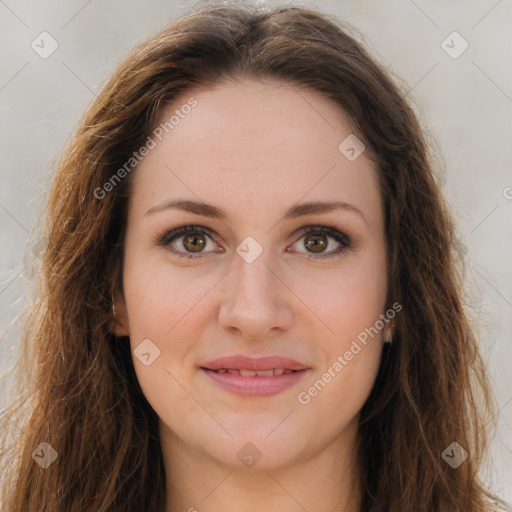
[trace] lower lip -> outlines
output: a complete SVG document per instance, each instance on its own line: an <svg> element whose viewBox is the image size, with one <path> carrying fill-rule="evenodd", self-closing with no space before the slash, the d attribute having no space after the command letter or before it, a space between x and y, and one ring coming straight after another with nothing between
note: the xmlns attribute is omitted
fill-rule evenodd
<svg viewBox="0 0 512 512"><path fill-rule="evenodd" d="M238 375L226 373L221 374L214 371L201 368L204 373L216 383L228 391L238 395L251 396L267 396L276 394L285 390L295 385L309 371L308 369L296 371L278 376L266 377L255 376L251 377L245 377Z"/></svg>

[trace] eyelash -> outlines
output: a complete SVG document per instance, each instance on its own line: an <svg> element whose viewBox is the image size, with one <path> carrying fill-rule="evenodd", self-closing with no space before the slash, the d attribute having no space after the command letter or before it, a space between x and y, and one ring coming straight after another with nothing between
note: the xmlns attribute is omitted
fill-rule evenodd
<svg viewBox="0 0 512 512"><path fill-rule="evenodd" d="M300 238L303 238L311 234L324 234L340 243L340 247L328 253L315 255L311 254L306 258L315 260L320 259L325 259L334 257L345 252L352 247L352 242L348 236L334 228L327 226L310 226L302 234ZM156 237L155 242L158 246L167 246L181 235L196 233L204 235L215 241L212 237L212 233L209 229L194 225L186 225L166 231L163 235ZM193 259L203 257L200 252L195 255L191 253L184 253L171 249L174 254L180 258Z"/></svg>

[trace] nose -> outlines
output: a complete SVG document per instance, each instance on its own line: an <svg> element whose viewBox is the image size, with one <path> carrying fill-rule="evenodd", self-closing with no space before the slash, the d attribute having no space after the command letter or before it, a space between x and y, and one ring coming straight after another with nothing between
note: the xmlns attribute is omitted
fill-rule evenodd
<svg viewBox="0 0 512 512"><path fill-rule="evenodd" d="M293 312L290 302L293 298L293 294L283 281L278 272L264 251L255 261L249 263L240 257L236 256L234 267L225 281L224 288L222 295L223 299L219 311L218 320L221 326L232 334L251 340L262 340L267 339L289 329L293 321Z"/></svg>

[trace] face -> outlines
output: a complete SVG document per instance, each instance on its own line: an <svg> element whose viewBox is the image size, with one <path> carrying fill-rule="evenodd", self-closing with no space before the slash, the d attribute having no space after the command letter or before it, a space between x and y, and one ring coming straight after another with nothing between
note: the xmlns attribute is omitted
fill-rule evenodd
<svg viewBox="0 0 512 512"><path fill-rule="evenodd" d="M276 82L241 80L207 89L190 89L163 112L159 122L166 122L178 110L167 130L153 132L154 143L134 173L134 187L129 206L123 268L123 293L116 297L116 335L129 335L136 374L146 398L160 418L162 441L173 449L201 455L221 464L239 467L246 454L260 456L259 468L270 469L304 461L334 445L354 444L358 415L375 382L383 343L391 334L390 323L381 321L386 310L387 276L383 212L375 168L364 152L358 157L352 138L338 147L353 132L341 108L323 96ZM342 205L328 211L297 206L317 202L336 202ZM192 206L193 202L206 203L212 207ZM236 359L213 362L233 355Z"/></svg>

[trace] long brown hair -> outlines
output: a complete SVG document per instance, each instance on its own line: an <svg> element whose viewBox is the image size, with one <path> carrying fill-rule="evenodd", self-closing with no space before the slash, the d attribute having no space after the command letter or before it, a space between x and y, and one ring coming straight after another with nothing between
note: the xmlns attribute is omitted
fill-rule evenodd
<svg viewBox="0 0 512 512"><path fill-rule="evenodd" d="M344 109L377 165L384 206L389 265L389 303L399 302L404 308L397 318L393 343L385 346L375 385L361 412L359 450L362 472L362 512L483 512L507 505L488 491L478 478L495 413L495 403L474 331L462 306L462 274L456 254L455 228L435 178L432 155L414 111L384 68L357 42L349 25L311 8L278 6L271 9L226 4L206 5L177 20L132 51L116 69L81 120L75 133L58 161L45 214L43 236L47 243L35 287L37 298L27 313L18 368L21 376L12 404L1 417L3 437L1 509L8 512L131 511L163 511L166 481L155 413L146 401L136 379L128 343L112 335L112 291L119 289L128 199L135 169L106 191L104 187L148 137L162 108L193 85L212 85L231 78L275 79L324 94ZM455 441L470 455L457 469L450 466L441 454ZM45 467L36 458L50 462L53 454L58 457Z"/></svg>

